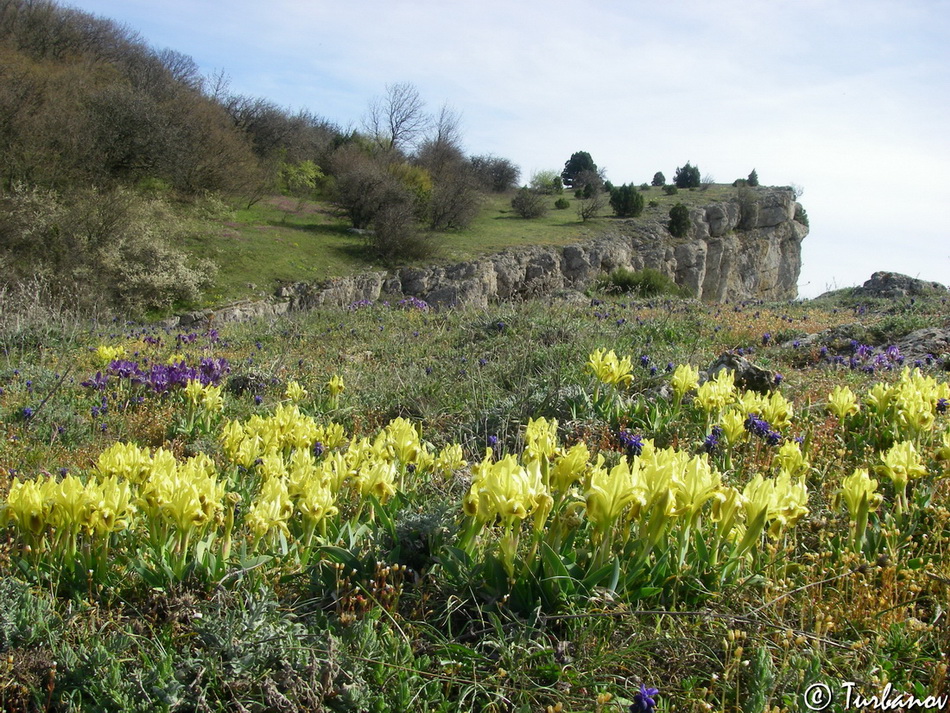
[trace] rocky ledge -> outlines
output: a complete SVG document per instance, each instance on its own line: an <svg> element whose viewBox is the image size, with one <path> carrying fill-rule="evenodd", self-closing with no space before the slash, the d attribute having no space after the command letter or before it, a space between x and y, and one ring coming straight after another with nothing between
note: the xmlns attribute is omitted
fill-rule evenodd
<svg viewBox="0 0 950 713"><path fill-rule="evenodd" d="M244 302L214 310L216 321L231 321L332 305L341 306L364 300L419 298L436 307L464 305L483 307L492 302L546 296L565 289L584 290L600 275L618 268L659 270L700 300L713 301L752 299L785 300L797 297L797 282L801 266L801 244L809 229L800 219L802 212L791 189L763 188L739 193L733 200L690 209L691 228L686 236L674 239L664 222L656 220L617 220L609 232L596 239L563 246L541 246L513 249L452 265L408 267L389 272L371 272L314 283L299 283L281 288L273 299L261 302ZM208 317L208 311L181 316L182 326Z"/></svg>

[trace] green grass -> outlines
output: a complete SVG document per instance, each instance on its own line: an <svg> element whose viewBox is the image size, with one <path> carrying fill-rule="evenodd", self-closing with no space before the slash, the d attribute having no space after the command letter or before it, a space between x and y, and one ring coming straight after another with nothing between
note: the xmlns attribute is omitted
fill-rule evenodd
<svg viewBox="0 0 950 713"><path fill-rule="evenodd" d="M236 209L230 214L211 221L208 228L190 239L183 247L196 256L209 258L219 266L213 287L204 296L208 305L271 294L281 285L303 281L318 281L333 277L390 267L372 258L362 237L349 229L349 223L335 213L331 204L325 201L302 201L273 195L249 207ZM510 209L511 194L490 194L483 197L480 211L474 222L464 230L435 233L430 236L438 248L433 263L458 261L507 249L535 245L564 245L621 230L608 205L595 218L583 223L577 215L577 199L568 191L561 194L572 204L565 210L556 210L553 205L558 196L549 196L550 210L542 218L527 220L519 217ZM656 186L644 192L645 202L658 201L657 207L646 206L640 220L666 220L669 209L678 202L693 206L731 199L737 191L730 186L714 185L706 189L682 190L675 196L667 196Z"/></svg>

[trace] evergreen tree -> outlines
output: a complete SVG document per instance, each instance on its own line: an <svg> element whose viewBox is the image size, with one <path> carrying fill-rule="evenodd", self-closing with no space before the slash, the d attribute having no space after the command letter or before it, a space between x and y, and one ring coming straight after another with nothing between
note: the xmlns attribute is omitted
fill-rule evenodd
<svg viewBox="0 0 950 713"><path fill-rule="evenodd" d="M759 186L759 181L757 173L754 168L749 175L747 179L747 185L753 187Z"/></svg>
<svg viewBox="0 0 950 713"><path fill-rule="evenodd" d="M597 167L589 153L585 151L580 151L574 153L566 163L561 175L564 185L568 188L574 188L574 182L576 177L582 172L587 171L597 173Z"/></svg>
<svg viewBox="0 0 950 713"><path fill-rule="evenodd" d="M688 209L683 203L679 203L670 209L669 215L670 219L668 226L670 233L675 237L685 237L691 226Z"/></svg>
<svg viewBox="0 0 950 713"><path fill-rule="evenodd" d="M644 199L641 193L632 185L625 184L619 187L614 187L610 192L610 204L616 216L621 218L630 217L637 217L642 213L644 205Z"/></svg>
<svg viewBox="0 0 950 713"><path fill-rule="evenodd" d="M679 188L691 188L698 187L701 182L700 169L687 162L685 166L677 168L674 177L674 184Z"/></svg>
<svg viewBox="0 0 950 713"><path fill-rule="evenodd" d="M666 178L662 172L656 172L652 180L652 186L664 186L666 183Z"/></svg>

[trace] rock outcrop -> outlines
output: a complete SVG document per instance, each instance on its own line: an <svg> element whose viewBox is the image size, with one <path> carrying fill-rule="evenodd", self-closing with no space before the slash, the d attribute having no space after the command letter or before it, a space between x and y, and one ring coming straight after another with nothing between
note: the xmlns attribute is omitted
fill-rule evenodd
<svg viewBox="0 0 950 713"><path fill-rule="evenodd" d="M921 280L898 273L880 271L872 274L871 278L860 287L854 288L852 295L855 296L891 298L913 296L948 296L948 288L940 283Z"/></svg>
<svg viewBox="0 0 950 713"><path fill-rule="evenodd" d="M638 270L651 267L663 273L697 297L707 301L752 299L783 300L796 298L801 262L801 244L809 228L797 219L801 212L791 189L750 189L738 199L690 209L691 231L684 238L674 238L661 220L616 220L610 232L595 239L564 246L541 246L512 249L453 265L403 268L392 272L371 272L314 283L299 283L281 288L268 304L242 303L214 311L216 321L228 321L331 305L344 306L356 302L417 297L436 307L462 305L483 307L492 302L545 296L564 290L584 290L601 274L619 268ZM207 315L199 312L186 318L192 321Z"/></svg>
<svg viewBox="0 0 950 713"><path fill-rule="evenodd" d="M491 302L547 295L565 288L584 289L600 274L620 267L635 270L655 268L701 299L712 301L751 299L782 300L797 297L797 281L801 266L801 243L808 232L807 226L795 220L798 206L790 189L766 189L755 193L753 200L724 202L690 210L691 230L685 238L675 239L660 221L618 221L611 233L593 240L560 247L542 246L513 249L451 266L411 267L388 273L377 272L333 279L321 284L297 284L282 289L279 296L289 300L292 310L330 304L347 304L361 300L414 296L436 306L467 304L483 307Z"/></svg>

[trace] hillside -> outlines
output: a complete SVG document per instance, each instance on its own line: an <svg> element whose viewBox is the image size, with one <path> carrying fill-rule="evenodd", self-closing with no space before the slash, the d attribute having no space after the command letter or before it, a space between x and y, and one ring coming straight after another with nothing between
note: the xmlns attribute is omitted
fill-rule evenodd
<svg viewBox="0 0 950 713"><path fill-rule="evenodd" d="M738 204L740 191L729 185L714 185L667 195L658 186L641 191L647 204L641 217L617 219L607 206L595 217L582 222L577 215L578 200L569 193L548 197L551 208L543 217L527 220L517 216L511 206L512 192L484 195L474 221L464 229L434 233L431 237L436 249L429 258L400 262L375 260L365 238L354 231L329 201L296 201L279 195L265 199L250 209L233 211L186 245L197 255L212 257L219 266L215 286L210 290L206 306L219 306L223 302L272 296L279 288L298 283L320 283L332 277L354 275L362 272L448 266L506 250L517 250L530 246L553 247L584 243L623 233L630 235L647 230L655 234L662 232L672 205L683 203L696 213L696 222L703 222L707 206ZM696 293L698 287L673 267L664 271ZM570 207L559 211L552 207L558 197L567 200ZM720 296L743 297L735 292L722 291ZM797 267L792 266L792 280L797 276ZM759 194L764 196L772 189L760 189ZM658 263L647 266L666 268Z"/></svg>
<svg viewBox="0 0 950 713"><path fill-rule="evenodd" d="M17 293L47 294L87 312L108 308L126 314L163 314L274 294L280 287L384 268L449 264L528 245L560 246L630 229L633 224L612 218L606 201L613 190L587 152L575 152L560 172L528 177L504 157L464 154L458 116L447 110L431 115L412 84L388 85L386 95L373 100L361 130L342 130L309 111L288 112L264 99L234 94L223 76L203 77L192 59L174 50L154 48L134 31L110 20L45 0L1 0L0 5L0 259L4 266L0 287ZM694 210L714 202L738 200L740 191L729 186L705 185L670 195L653 186L637 194L646 201L639 222L663 227L671 207L679 201ZM530 220L517 216L512 207L515 186L532 183L525 195L541 202L548 213ZM386 112L418 127L411 135L383 116ZM656 267L679 281L678 269L667 259ZM758 257L744 268L755 273ZM685 285L699 295L699 284Z"/></svg>

